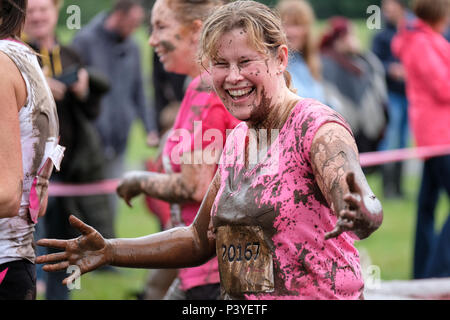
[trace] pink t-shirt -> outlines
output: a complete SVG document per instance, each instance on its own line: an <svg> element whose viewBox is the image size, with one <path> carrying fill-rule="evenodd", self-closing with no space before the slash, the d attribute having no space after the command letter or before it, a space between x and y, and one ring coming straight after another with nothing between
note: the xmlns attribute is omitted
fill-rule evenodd
<svg viewBox="0 0 450 320"><path fill-rule="evenodd" d="M210 80L206 74L204 74L192 80L186 91L171 133L168 138L163 151L164 158L169 159L171 167L173 172L181 172L181 156L183 153L195 150L205 150L206 155L208 148L221 152L225 143L227 130L231 130L240 122L228 112L219 98L208 84ZM181 269L179 273L179 277L181 281L181 289L186 290L198 286L220 282L218 271L217 257L203 265L198 267ZM181 222L185 225L189 225L193 222L201 203L195 202L190 203L185 203L181 205Z"/></svg>
<svg viewBox="0 0 450 320"><path fill-rule="evenodd" d="M342 125L351 132L349 126L339 114L314 99L303 99L296 105L275 141L269 147L267 154L260 155L255 164L245 168L244 161L247 127L245 123L239 124L228 138L219 167L222 182L212 210L213 223L216 230L232 227L238 228L239 232L223 237L217 232L216 242L221 269L222 289L225 281L233 277L222 273L222 263L235 273L234 281L230 281L232 288L242 277L247 278L241 287L250 288L248 279L257 279L258 276L247 274L245 270L255 269L255 273L264 273L261 282L271 290L259 291L247 290L241 294L228 294L229 298L246 299L359 299L364 287L360 269L358 252L354 246L354 239L349 233L344 233L337 238L325 241L324 234L332 230L337 222L336 215L330 208L316 183L311 164L310 153L312 141L319 127L328 122L334 122ZM263 247L267 247L269 252L265 265L261 264L255 268L250 263L257 263L263 254ZM245 232L241 230L249 230L252 238L245 239ZM261 244L255 240L255 235L260 235ZM228 239L228 243L222 243L217 239ZM239 267L235 263L248 263L243 267Z"/></svg>

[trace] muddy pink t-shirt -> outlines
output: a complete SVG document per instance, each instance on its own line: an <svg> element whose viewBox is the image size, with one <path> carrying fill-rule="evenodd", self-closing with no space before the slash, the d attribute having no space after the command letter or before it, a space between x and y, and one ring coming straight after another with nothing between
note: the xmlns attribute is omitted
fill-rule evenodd
<svg viewBox="0 0 450 320"><path fill-rule="evenodd" d="M239 124L228 138L219 167L221 178L221 185L212 210L213 221L216 232L217 255L219 260L222 290L229 298L244 299L359 299L364 286L361 274L358 252L354 246L354 239L349 233L343 233L337 238L325 241L324 235L333 229L337 221L336 215L330 208L316 183L311 164L310 151L313 138L319 128L325 123L332 122L340 124L351 132L345 120L333 110L313 99L303 99L294 108L275 141L268 147L268 152L258 155L258 159L246 168L244 164L246 136L249 127L244 123Z"/></svg>
<svg viewBox="0 0 450 320"><path fill-rule="evenodd" d="M208 84L211 80L204 74L192 80L186 91L172 130L168 138L163 151L164 162L169 159L172 172L181 172L181 157L183 153L195 150L205 150L205 161L213 161L209 155L214 156L214 150L219 152L217 159L212 163L217 163L219 157L225 143L227 130L231 130L240 122L228 112L219 98ZM205 264L198 267L181 269L179 273L182 289L187 290L194 287L208 284L219 283L219 279L217 258L214 258ZM172 216L172 222L176 225L180 224L191 225L201 205L197 202L181 204L180 218Z"/></svg>

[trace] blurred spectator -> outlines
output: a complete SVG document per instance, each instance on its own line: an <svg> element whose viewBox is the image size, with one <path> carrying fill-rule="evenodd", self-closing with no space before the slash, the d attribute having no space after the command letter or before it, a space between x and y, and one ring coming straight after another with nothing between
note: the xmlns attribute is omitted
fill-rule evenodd
<svg viewBox="0 0 450 320"><path fill-rule="evenodd" d="M328 29L322 39L320 47L322 55L323 75L329 86L333 86L341 93L342 109L338 111L344 116L351 126L360 152L376 151L384 133L386 125L386 114L387 92L383 67L378 58L371 52L362 52L359 41L354 32L354 27L348 19L341 17L335 17L330 20Z"/></svg>
<svg viewBox="0 0 450 320"><path fill-rule="evenodd" d="M404 66L406 73L406 90L410 104L408 113L411 127L417 146L450 145L450 44L442 35L447 26L450 12L450 0L416 0L414 4L414 12L418 19L406 25L393 40L393 53L399 57ZM450 217L448 217L440 233L436 236L434 214L441 190L444 189L450 196L450 155L425 160L418 201L416 234L414 254L414 278L441 277L450 277Z"/></svg>
<svg viewBox="0 0 450 320"><path fill-rule="evenodd" d="M382 31L376 34L373 40L372 47L372 51L376 54L383 64L385 70L389 101L388 108L389 120L385 136L380 145L380 150L385 150L403 148L407 147L409 133L407 112L408 104L405 89L405 72L403 66L397 58L393 56L391 49L391 42L394 36L397 32L397 26L406 18L407 12L407 0L382 0L382 9L385 20L385 25ZM390 198L403 197L402 180L402 162L384 164L382 168L383 188L384 196Z"/></svg>
<svg viewBox="0 0 450 320"><path fill-rule="evenodd" d="M316 99L326 104L324 90L320 82L321 78L321 68L319 52L314 42L312 30L315 20L314 12L309 3L303 0L283 0L278 3L277 10L279 11L288 40L291 52L288 66L288 70L291 75L293 87L297 89L297 94L302 97Z"/></svg>
<svg viewBox="0 0 450 320"><path fill-rule="evenodd" d="M185 89L186 75L177 74L168 72L165 71L163 66L158 57L157 54L153 54L153 72L152 76L154 91L154 105L159 132L161 136L165 128L163 128L165 124L162 123L164 117L167 122L167 115L163 115L163 110L170 105L174 103L180 103L184 95ZM173 116L173 121L176 119Z"/></svg>
<svg viewBox="0 0 450 320"><path fill-rule="evenodd" d="M60 129L60 143L66 147L66 155L61 164L61 171L53 174L51 181L55 181L67 183L75 183L95 181L102 178L101 172L103 159L100 150L100 141L96 131L90 121L98 117L101 97L107 89L107 83L96 76L89 75L88 71L82 67L80 58L73 49L60 44L55 36L55 30L58 19L58 14L62 1L58 0L28 0L27 13L23 37L34 50L39 53L38 57L46 75L48 83L56 102ZM45 223L39 223L37 231L42 237L66 239L72 238L77 236L69 225L68 220L69 212L101 228L104 223L97 221L105 216L102 212L109 210L107 196L92 196L90 197L67 197L49 198L47 213L44 219ZM51 300L56 299L61 300L69 298L68 288L61 283L67 273L61 272L47 274L47 283L46 298ZM49 249L50 253L55 251Z"/></svg>
<svg viewBox="0 0 450 320"><path fill-rule="evenodd" d="M155 117L151 114L153 110L149 105L144 91L140 52L138 46L132 38L132 34L140 25L144 17L144 10L139 0L116 0L110 13L103 12L98 15L76 35L73 41L73 45L81 56L86 65L95 67L108 76L111 84L111 89L101 102L101 113L95 123L101 138L105 160L104 164L105 178L109 179L121 177L124 171L124 160L129 133L133 121L138 117L142 120L147 132L147 145L152 146L158 145L158 136ZM113 210L109 210L109 216L106 220L110 221L108 226L110 230L105 237L113 237L114 221L118 204L116 195L111 195L110 199Z"/></svg>

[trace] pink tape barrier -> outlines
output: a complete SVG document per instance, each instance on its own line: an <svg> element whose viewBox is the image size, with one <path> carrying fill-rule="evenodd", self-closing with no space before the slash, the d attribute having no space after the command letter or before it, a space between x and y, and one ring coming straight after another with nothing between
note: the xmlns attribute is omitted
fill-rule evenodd
<svg viewBox="0 0 450 320"><path fill-rule="evenodd" d="M106 194L111 194L116 192L116 189L119 183L119 179L112 179L110 180L106 180L94 183L82 184L67 184L52 182L49 186L49 196L84 196Z"/></svg>
<svg viewBox="0 0 450 320"><path fill-rule="evenodd" d="M438 156L449 155L450 153L450 145L442 145L440 146L434 146L403 149L376 152L362 153L360 155L360 162L362 167L367 167L384 164L385 163L415 159L425 159ZM112 179L94 183L82 184L66 184L51 182L49 188L49 196L84 196L106 194L111 194L115 193L120 179Z"/></svg>
<svg viewBox="0 0 450 320"><path fill-rule="evenodd" d="M364 153L360 154L360 162L362 167L368 167L387 163L407 160L414 159L425 159L433 157L446 155L450 154L450 145L441 145L437 146L433 146L403 149L392 150L375 152Z"/></svg>

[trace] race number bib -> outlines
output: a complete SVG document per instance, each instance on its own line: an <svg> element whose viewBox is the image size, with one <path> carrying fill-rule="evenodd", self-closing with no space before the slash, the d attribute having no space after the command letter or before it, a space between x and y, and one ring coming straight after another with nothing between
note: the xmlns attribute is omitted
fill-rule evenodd
<svg viewBox="0 0 450 320"><path fill-rule="evenodd" d="M255 293L262 292L274 292L273 262L271 251L264 240L263 230L257 226L222 226L217 229L216 239L217 253L219 264L221 283L224 290L229 294Z"/></svg>

